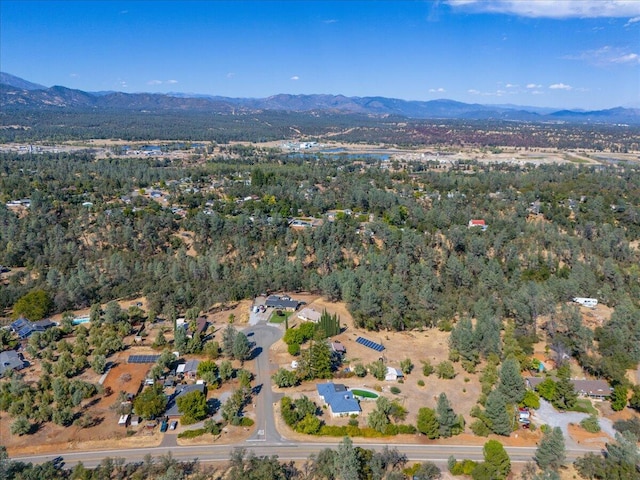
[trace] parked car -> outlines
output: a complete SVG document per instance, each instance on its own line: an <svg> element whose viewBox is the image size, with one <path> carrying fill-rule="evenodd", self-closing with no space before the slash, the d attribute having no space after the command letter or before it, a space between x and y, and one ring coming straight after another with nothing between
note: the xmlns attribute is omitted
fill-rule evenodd
<svg viewBox="0 0 640 480"><path fill-rule="evenodd" d="M167 431L168 427L168 422L165 418L162 423L159 431L163 433Z"/></svg>
<svg viewBox="0 0 640 480"><path fill-rule="evenodd" d="M176 421L172 421L169 427L170 430L175 430L177 426L178 422Z"/></svg>

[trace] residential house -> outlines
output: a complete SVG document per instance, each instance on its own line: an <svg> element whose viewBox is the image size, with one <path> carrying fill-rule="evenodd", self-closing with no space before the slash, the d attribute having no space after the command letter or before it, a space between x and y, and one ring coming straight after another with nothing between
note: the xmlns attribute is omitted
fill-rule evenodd
<svg viewBox="0 0 640 480"><path fill-rule="evenodd" d="M181 373L188 377L194 378L196 376L198 367L200 360L194 359L187 361L184 363L178 365L176 369L176 375Z"/></svg>
<svg viewBox="0 0 640 480"><path fill-rule="evenodd" d="M570 381L573 385L575 390L579 395L595 399L604 400L610 397L612 393L612 389L606 381L602 380L571 379ZM525 382L529 388L534 389L548 377L526 377ZM558 379L551 378L555 381Z"/></svg>
<svg viewBox="0 0 640 480"><path fill-rule="evenodd" d="M303 308L298 314L298 318L304 321L308 321L310 322L317 323L321 320L322 313L317 311L312 308Z"/></svg>
<svg viewBox="0 0 640 480"><path fill-rule="evenodd" d="M468 224L468 228L479 228L483 231L485 231L488 227L486 224L485 220L481 219L471 219Z"/></svg>
<svg viewBox="0 0 640 480"><path fill-rule="evenodd" d="M266 300L265 304L267 308L272 308L293 311L297 310L300 305L300 302L289 297L285 296L270 295Z"/></svg>
<svg viewBox="0 0 640 480"><path fill-rule="evenodd" d="M29 365L23 358L21 354L13 350L9 350L0 352L0 377L4 376L5 372L11 370L15 370L17 371L25 368Z"/></svg>
<svg viewBox="0 0 640 480"><path fill-rule="evenodd" d="M56 323L48 319L35 322L31 322L23 317L20 317L15 321L10 324L11 330L15 332L21 339L25 339L29 337L32 333L37 332L43 332L49 328L53 327L57 325Z"/></svg>
<svg viewBox="0 0 640 480"><path fill-rule="evenodd" d="M199 391L206 395L206 388L204 384L194 384L192 385L186 385L178 386L173 394L169 397L166 410L165 415L169 417L177 417L182 416L178 409L177 399L182 396L195 391Z"/></svg>
<svg viewBox="0 0 640 480"><path fill-rule="evenodd" d="M352 393L348 391L346 386L342 384L335 384L331 382L317 384L317 390L319 395L323 402L327 404L332 417L340 417L361 414L361 409L359 403L354 397Z"/></svg>

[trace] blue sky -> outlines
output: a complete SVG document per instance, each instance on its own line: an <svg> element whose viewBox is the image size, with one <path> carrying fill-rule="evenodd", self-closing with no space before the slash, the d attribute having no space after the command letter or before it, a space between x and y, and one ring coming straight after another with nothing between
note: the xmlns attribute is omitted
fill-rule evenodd
<svg viewBox="0 0 640 480"><path fill-rule="evenodd" d="M322 93L355 96L383 96L414 100L448 98L466 102L594 109L627 106L640 107L640 0L549 0L331 1L125 1L56 1L0 0L0 70L46 86L59 85L90 91L111 90L130 92L186 92L238 97L264 97L280 93L303 94Z"/></svg>

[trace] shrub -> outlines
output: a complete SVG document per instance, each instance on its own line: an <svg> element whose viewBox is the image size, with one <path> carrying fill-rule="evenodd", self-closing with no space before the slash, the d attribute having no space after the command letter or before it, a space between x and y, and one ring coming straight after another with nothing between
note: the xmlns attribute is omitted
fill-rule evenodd
<svg viewBox="0 0 640 480"><path fill-rule="evenodd" d="M178 434L178 438L195 438L204 435L208 431L204 428L198 428L200 429L188 430L184 431Z"/></svg>
<svg viewBox="0 0 640 480"><path fill-rule="evenodd" d="M467 459L460 461L456 461L454 465L450 469L451 475L468 475L470 476L472 472L477 465L477 462Z"/></svg>
<svg viewBox="0 0 640 480"><path fill-rule="evenodd" d="M588 432L593 433L598 433L601 429L598 421L598 417L595 415L590 415L589 417L585 418L580 422L580 426Z"/></svg>
<svg viewBox="0 0 640 480"><path fill-rule="evenodd" d="M476 419L470 426L471 429L474 434L478 436L487 437L491 432L491 431L487 425L480 419Z"/></svg>
<svg viewBox="0 0 640 480"><path fill-rule="evenodd" d="M430 375L435 371L435 369L429 360L426 360L422 361L423 366L422 371L423 375L428 377Z"/></svg>
<svg viewBox="0 0 640 480"><path fill-rule="evenodd" d="M425 386L425 382L422 380L418 380L417 384L422 387Z"/></svg>
<svg viewBox="0 0 640 480"><path fill-rule="evenodd" d="M240 422L240 426L247 427L253 426L255 421L250 418L246 417L242 417L241 421Z"/></svg>
<svg viewBox="0 0 640 480"><path fill-rule="evenodd" d="M292 355L293 356L298 356L300 353L300 345L297 343L293 343L289 345L288 346L288 353Z"/></svg>
<svg viewBox="0 0 640 480"><path fill-rule="evenodd" d="M415 426L410 424L398 424L397 427L398 434L416 434L417 430Z"/></svg>
<svg viewBox="0 0 640 480"><path fill-rule="evenodd" d="M439 363L437 367L437 373L439 378L444 379L453 379L455 376L455 371L453 365L450 361L444 361Z"/></svg>
<svg viewBox="0 0 640 480"><path fill-rule="evenodd" d="M378 392L382 392L382 387L379 385L377 384L373 386L373 389Z"/></svg>
<svg viewBox="0 0 640 480"><path fill-rule="evenodd" d="M401 392L400 388L396 387L397 386L393 386L390 388L390 392L397 395L397 394L401 393Z"/></svg>

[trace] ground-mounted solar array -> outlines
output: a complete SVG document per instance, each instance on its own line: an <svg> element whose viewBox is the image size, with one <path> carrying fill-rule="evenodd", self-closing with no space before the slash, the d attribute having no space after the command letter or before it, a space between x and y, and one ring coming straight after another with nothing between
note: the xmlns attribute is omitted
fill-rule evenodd
<svg viewBox="0 0 640 480"><path fill-rule="evenodd" d="M142 363L156 363L160 356L161 355L130 355L128 358L128 363L132 364L135 363L141 364Z"/></svg>
<svg viewBox="0 0 640 480"><path fill-rule="evenodd" d="M385 348L384 346L380 344L367 339L363 337L358 337L355 342L365 346L373 349L379 352L383 351Z"/></svg>

